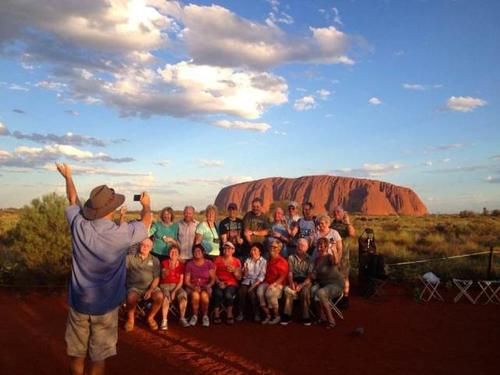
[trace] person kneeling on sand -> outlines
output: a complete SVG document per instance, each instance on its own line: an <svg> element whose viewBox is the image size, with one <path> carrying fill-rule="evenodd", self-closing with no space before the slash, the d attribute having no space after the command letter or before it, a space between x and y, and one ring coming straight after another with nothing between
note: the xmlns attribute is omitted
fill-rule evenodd
<svg viewBox="0 0 500 375"><path fill-rule="evenodd" d="M125 197L105 185L98 186L91 191L90 197L81 208L73 180L70 165L56 163L57 170L65 179L67 197L70 203L65 212L71 233L72 247L72 264L68 295L69 312L66 327L65 339L67 346L67 353L70 358L70 370L73 375L94 374L105 374L105 359L116 354L116 345L118 337L118 310L126 295L125 283L126 277L125 261L127 252L130 247L146 238L152 219L149 194L145 193L141 195L140 202L143 207L141 220L118 225L113 222L114 211L125 202ZM85 360L88 355L91 362L86 369Z"/></svg>
<svg viewBox="0 0 500 375"><path fill-rule="evenodd" d="M155 316L160 309L163 299L163 295L159 287L160 273L160 264L158 259L151 254L151 250L153 246L153 242L148 238L141 242L140 247L137 253L133 255L129 254L126 259L127 273L126 283L127 287L127 300L126 304L127 318L124 328L128 332L133 330L135 321L135 313L138 301L142 299L146 301L152 299L152 305L147 315L147 322L151 330L158 330L158 325L155 320Z"/></svg>
<svg viewBox="0 0 500 375"><path fill-rule="evenodd" d="M270 250L270 257L267 266L266 275L263 283L258 286L257 293L261 307L265 315L264 320L260 323L265 324L276 324L280 322L279 308L278 299L281 297L283 289L288 273L288 263L286 259L280 255L282 248L282 244L279 240L275 240L271 243ZM271 312L275 316L271 320Z"/></svg>
<svg viewBox="0 0 500 375"><path fill-rule="evenodd" d="M179 260L180 252L179 246L175 243L173 243L170 248L169 255L170 259L166 259L161 263L162 269L161 273L160 288L162 291L164 296L162 308L162 321L160 329L163 330L168 330L168 321L167 319L170 307L170 304L177 300L179 307L179 322L184 327L188 327L189 325L185 317L187 302L187 292L182 288L184 279L184 273L185 265Z"/></svg>

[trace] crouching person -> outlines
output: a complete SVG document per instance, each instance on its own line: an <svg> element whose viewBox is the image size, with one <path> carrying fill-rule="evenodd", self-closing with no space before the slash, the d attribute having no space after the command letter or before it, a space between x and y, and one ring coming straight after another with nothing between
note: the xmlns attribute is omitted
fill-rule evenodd
<svg viewBox="0 0 500 375"><path fill-rule="evenodd" d="M309 311L310 309L311 287L312 283L311 278L313 267L312 257L307 253L308 249L308 241L304 238L300 238L297 242L297 249L295 254L291 255L288 259L288 286L285 287L285 302L283 318L280 324L286 325L291 321L293 306L293 301L298 298L300 302L302 323L307 326L311 325L310 315Z"/></svg>
<svg viewBox="0 0 500 375"><path fill-rule="evenodd" d="M160 265L159 260L150 253L153 245L152 241L148 238L141 242L139 250L136 254L129 254L126 259L127 275L126 281L127 289L127 320L124 327L127 332L134 329L136 307L141 298L145 300L152 299L152 305L150 310L147 315L147 322L151 330L158 330L158 325L154 319L162 304L163 299L163 295L158 286L160 278Z"/></svg>
<svg viewBox="0 0 500 375"><path fill-rule="evenodd" d="M319 302L321 318L327 320L327 328L331 328L335 327L335 321L330 304L332 300L341 296L344 286L344 279L338 269L338 265L340 260L340 255L335 249L332 254L328 253L329 243L328 239L323 237L318 240L317 244L317 248L319 255L316 260L313 272L313 276L315 283L312 290L315 300Z"/></svg>
<svg viewBox="0 0 500 375"><path fill-rule="evenodd" d="M164 331L168 330L168 315L171 303L177 302L179 306L179 322L184 327L188 327L189 325L185 317L187 302L187 292L182 288L184 279L184 264L180 260L180 251L179 246L174 242L169 249L169 259L162 260L162 277L160 283L160 288L162 291L164 297L162 307L162 321L160 329Z"/></svg>
<svg viewBox="0 0 500 375"><path fill-rule="evenodd" d="M288 263L285 258L280 255L282 248L282 243L278 240L271 241L269 253L270 257L267 266L266 275L263 283L258 286L257 293L261 307L265 316L261 323L264 324L276 324L280 322L279 305L278 300L282 295L283 289L288 273Z"/></svg>

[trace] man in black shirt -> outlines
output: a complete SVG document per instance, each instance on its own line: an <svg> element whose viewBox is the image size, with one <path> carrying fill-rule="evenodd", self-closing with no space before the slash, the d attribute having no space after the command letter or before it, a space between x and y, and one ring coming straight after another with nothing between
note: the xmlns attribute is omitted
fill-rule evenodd
<svg viewBox="0 0 500 375"><path fill-rule="evenodd" d="M228 241L235 245L235 256L239 258L243 261L248 257L248 251L245 251L243 244L244 243L243 236L243 221L238 216L238 209L236 203L231 202L227 207L228 216L220 222L219 227L219 233L221 238L222 244Z"/></svg>

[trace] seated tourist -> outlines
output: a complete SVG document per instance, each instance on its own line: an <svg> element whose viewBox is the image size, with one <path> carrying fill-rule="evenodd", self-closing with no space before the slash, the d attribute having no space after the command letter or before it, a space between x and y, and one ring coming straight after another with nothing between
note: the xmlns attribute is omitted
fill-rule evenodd
<svg viewBox="0 0 500 375"><path fill-rule="evenodd" d="M263 283L260 284L257 289L257 293L261 307L264 313L264 320L262 320L262 324L276 324L280 322L279 306L278 301L282 294L283 288L285 284L288 273L288 263L286 259L280 255L282 244L279 240L274 240L271 244L269 252L270 257L267 263L266 275Z"/></svg>
<svg viewBox="0 0 500 375"><path fill-rule="evenodd" d="M168 330L168 314L171 302L177 301L179 306L180 324L184 327L190 326L189 325L185 317L187 302L187 292L182 288L184 279L184 263L181 262L179 257L180 253L179 245L175 244L171 244L169 251L169 255L170 259L163 260L161 273L160 288L162 291L164 296L162 308L162 322L160 328L162 330Z"/></svg>
<svg viewBox="0 0 500 375"><path fill-rule="evenodd" d="M291 321L293 305L293 300L299 298L301 309L301 315L304 325L311 325L310 314L309 314L311 290L311 276L313 269L313 261L311 256L307 253L308 249L308 241L304 238L300 238L297 242L297 249L295 254L291 255L288 259L288 284L285 288L285 302L283 318L280 324L286 325Z"/></svg>
<svg viewBox="0 0 500 375"><path fill-rule="evenodd" d="M198 315L201 304L202 324L205 327L209 327L210 323L208 315L209 302L212 292L212 287L215 281L215 267L212 261L204 258L205 250L201 244L195 244L193 247L192 260L188 262L185 268L185 274L184 285L190 295L192 312L193 314L189 322L190 326L195 326L198 321Z"/></svg>
<svg viewBox="0 0 500 375"><path fill-rule="evenodd" d="M238 290L238 285L242 275L241 270L241 263L239 259L233 256L235 251L235 247L229 240L223 244L223 256L216 257L214 261L215 266L216 282L213 289L214 317L214 324L221 324L220 310L223 303L226 308L226 322L229 324L234 324L233 309L234 300Z"/></svg>
<svg viewBox="0 0 500 375"><path fill-rule="evenodd" d="M339 297L342 293L344 285L343 277L338 270L338 265L340 260L340 256L334 248L333 254L328 254L329 243L328 239L323 237L318 240L317 244L318 254L313 271L313 278L315 282L312 292L315 297L315 300L319 302L321 315L322 318L327 320L327 328L331 328L335 327L335 320L329 304L331 300Z"/></svg>
<svg viewBox="0 0 500 375"><path fill-rule="evenodd" d="M128 331L134 330L136 306L140 299L147 300L152 299L152 306L147 316L147 322L151 330L158 330L158 325L154 318L161 306L163 298L162 291L158 288L160 277L160 264L158 259L151 254L151 250L153 246L153 242L148 238L143 240L137 253L127 255L126 260L127 276L126 274L127 297L126 305L127 307L127 320L125 324L125 330Z"/></svg>
<svg viewBox="0 0 500 375"><path fill-rule="evenodd" d="M253 315L255 321L260 321L259 307L257 293L257 288L264 280L266 272L267 261L261 255L263 251L263 245L259 243L253 243L250 248L250 257L246 259L243 268L243 272L241 284L239 290L239 314L235 320L241 321L244 319L244 315L246 311L246 307L247 297L249 297L251 302Z"/></svg>

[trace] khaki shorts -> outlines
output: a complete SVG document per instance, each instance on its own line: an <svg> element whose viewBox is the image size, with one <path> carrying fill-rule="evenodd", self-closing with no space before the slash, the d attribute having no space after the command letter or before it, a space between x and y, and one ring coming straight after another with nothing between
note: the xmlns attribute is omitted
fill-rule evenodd
<svg viewBox="0 0 500 375"><path fill-rule="evenodd" d="M88 355L92 361L100 361L117 354L116 347L118 336L118 307L111 311L103 315L92 315L80 313L70 307L66 327L65 339L67 346L67 354L70 356L84 358Z"/></svg>
<svg viewBox="0 0 500 375"><path fill-rule="evenodd" d="M170 293L176 288L177 284L162 284L161 283L160 288L163 293L164 297L169 299L170 297ZM183 299L187 299L187 295L186 291L182 288L179 288L176 293L176 300L179 301Z"/></svg>
<svg viewBox="0 0 500 375"><path fill-rule="evenodd" d="M132 287L129 287L127 291L127 296L131 293L135 293L139 295L139 297L143 297L146 292L147 292L148 288L144 289ZM157 292L159 292L161 291L159 287L153 288L152 295Z"/></svg>

